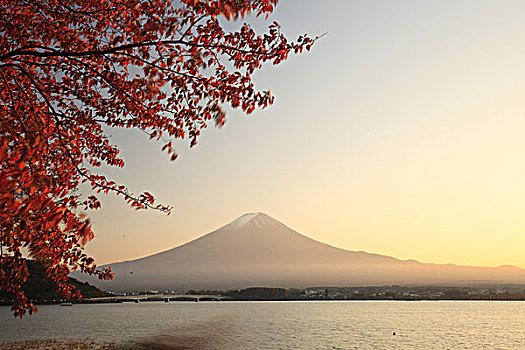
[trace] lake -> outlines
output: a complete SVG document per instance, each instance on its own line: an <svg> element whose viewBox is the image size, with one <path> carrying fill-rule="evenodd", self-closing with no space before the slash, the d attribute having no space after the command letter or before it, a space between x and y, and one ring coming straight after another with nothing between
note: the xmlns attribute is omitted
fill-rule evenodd
<svg viewBox="0 0 525 350"><path fill-rule="evenodd" d="M113 304L77 304L70 307L63 307L56 305L41 305L38 314L21 320L13 318L8 307L0 307L0 343L38 339L77 340L115 343L115 347L177 349L489 349L516 349L525 348L525 302L459 301L418 301L414 302L382 301L316 301L282 302L153 302Z"/></svg>

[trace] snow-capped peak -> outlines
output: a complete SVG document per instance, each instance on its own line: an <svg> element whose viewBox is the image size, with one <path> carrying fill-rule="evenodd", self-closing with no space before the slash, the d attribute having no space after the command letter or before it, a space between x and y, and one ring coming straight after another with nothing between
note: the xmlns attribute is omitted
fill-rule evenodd
<svg viewBox="0 0 525 350"><path fill-rule="evenodd" d="M222 228L232 230L237 229L245 225L257 217L265 214L258 212L256 213L248 213L241 216L227 225Z"/></svg>

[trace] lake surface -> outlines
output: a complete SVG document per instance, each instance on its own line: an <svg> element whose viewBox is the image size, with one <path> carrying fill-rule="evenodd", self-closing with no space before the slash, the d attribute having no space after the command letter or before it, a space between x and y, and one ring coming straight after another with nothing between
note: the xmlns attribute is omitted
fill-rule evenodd
<svg viewBox="0 0 525 350"><path fill-rule="evenodd" d="M412 302L382 301L305 301L299 302L155 302L112 304L91 304L62 307L55 305L41 305L38 314L21 320L13 318L8 307L0 307L0 343L37 339L74 339L88 341L109 342L133 348L134 344L149 344L150 348L183 349L490 349L525 349L525 302L422 301Z"/></svg>

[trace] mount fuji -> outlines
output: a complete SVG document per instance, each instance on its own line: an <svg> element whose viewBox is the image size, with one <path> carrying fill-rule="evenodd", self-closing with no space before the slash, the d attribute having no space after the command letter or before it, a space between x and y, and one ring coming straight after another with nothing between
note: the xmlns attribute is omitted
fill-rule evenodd
<svg viewBox="0 0 525 350"><path fill-rule="evenodd" d="M426 285L433 284L460 285L510 283L525 283L525 270L513 266L489 267L477 267L422 263L412 260L400 260L392 257L358 251L350 251L334 247L309 238L291 229L280 222L263 213L249 213L212 232L185 244L157 254L134 260L110 264L116 274L112 281L103 281L81 274L74 273L74 277L91 283L102 289L114 291L184 289L235 289L256 286L279 287L337 286L387 285Z"/></svg>

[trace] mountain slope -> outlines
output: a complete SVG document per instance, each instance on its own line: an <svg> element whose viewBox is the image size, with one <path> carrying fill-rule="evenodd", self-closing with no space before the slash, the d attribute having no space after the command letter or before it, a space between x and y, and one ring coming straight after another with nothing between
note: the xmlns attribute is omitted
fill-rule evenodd
<svg viewBox="0 0 525 350"><path fill-rule="evenodd" d="M525 270L509 266L494 268L431 264L424 264L413 260L405 261L386 256L340 249L311 239L298 233L262 212L243 215L229 224L186 244L154 255L131 261L110 264L117 277L112 281L98 281L81 276L74 276L89 281L106 290L121 291L127 290L208 288L213 289L228 289L255 286L303 287L314 285L341 286L399 284L422 284L525 283Z"/></svg>

